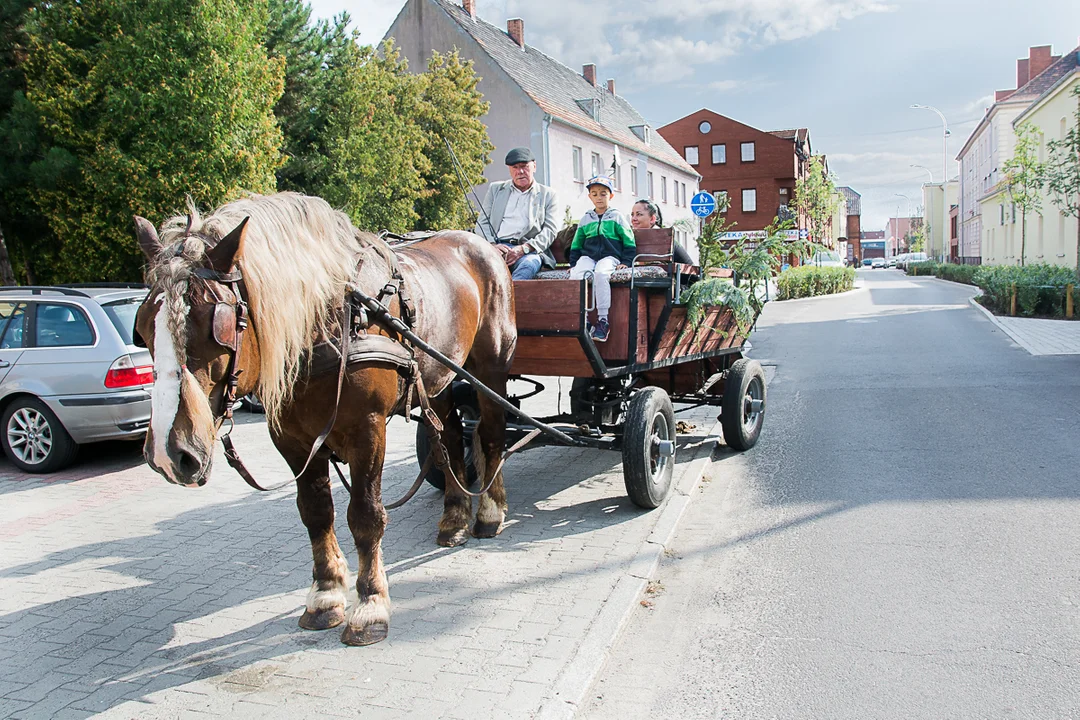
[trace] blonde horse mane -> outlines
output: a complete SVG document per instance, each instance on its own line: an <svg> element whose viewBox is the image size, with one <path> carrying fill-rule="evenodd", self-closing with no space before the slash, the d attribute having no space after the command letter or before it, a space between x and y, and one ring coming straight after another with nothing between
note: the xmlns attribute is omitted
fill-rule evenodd
<svg viewBox="0 0 1080 720"><path fill-rule="evenodd" d="M191 234L219 240L245 218L249 218L238 261L244 280L261 358L257 391L271 426L276 426L283 406L289 402L302 367L301 358L320 338L329 337L335 325L333 310L341 306L347 284L356 269L359 253L371 246L383 253L385 247L376 237L357 232L347 216L319 198L290 193L265 196L253 195L224 205L204 217L192 206L189 216L177 216L165 221L160 238L166 247L183 244L182 252L167 249L164 255L187 259L188 275L204 253L193 252ZM183 311L184 301L167 296L174 313ZM174 327L184 327L187 321L176 317ZM165 282L166 287L179 284Z"/></svg>

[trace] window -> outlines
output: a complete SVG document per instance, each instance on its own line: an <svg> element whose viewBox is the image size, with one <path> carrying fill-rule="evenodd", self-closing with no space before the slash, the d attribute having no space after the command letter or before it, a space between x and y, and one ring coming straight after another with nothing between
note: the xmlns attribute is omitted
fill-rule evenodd
<svg viewBox="0 0 1080 720"><path fill-rule="evenodd" d="M103 309L118 332L125 344L132 344L133 338L135 317L141 304L141 299L134 298L102 305Z"/></svg>
<svg viewBox="0 0 1080 720"><path fill-rule="evenodd" d="M632 165L630 169L631 187L631 192L637 199L638 191L638 184L637 167Z"/></svg>
<svg viewBox="0 0 1080 720"><path fill-rule="evenodd" d="M583 172L583 153L582 148L575 146L572 149L573 176L575 181L582 182L584 181Z"/></svg>
<svg viewBox="0 0 1080 720"><path fill-rule="evenodd" d="M688 146L684 148L685 160L692 165L697 165L699 162L699 150L698 146Z"/></svg>
<svg viewBox="0 0 1080 720"><path fill-rule="evenodd" d="M66 305L39 304L36 309L36 326L35 339L37 347L55 347L92 345L94 340L93 334L88 320L77 307Z"/></svg>
<svg viewBox="0 0 1080 720"><path fill-rule="evenodd" d="M726 164L726 144L714 144L712 147L712 164Z"/></svg>
<svg viewBox="0 0 1080 720"><path fill-rule="evenodd" d="M27 305L8 302L0 303L0 327L4 328L0 338L0 349L12 349L24 347L24 334L26 322L25 310Z"/></svg>
<svg viewBox="0 0 1080 720"><path fill-rule="evenodd" d="M595 177L603 174L603 168L600 154L594 152L591 156L591 166L592 168L591 177Z"/></svg>
<svg viewBox="0 0 1080 720"><path fill-rule="evenodd" d="M682 201L681 203L683 207L688 207L687 192L687 187L685 183L682 183L681 188L682 186Z"/></svg>
<svg viewBox="0 0 1080 720"><path fill-rule="evenodd" d="M707 121L702 121L699 125L699 130L702 134L706 134L710 132L712 128L711 124Z"/></svg>
<svg viewBox="0 0 1080 720"><path fill-rule="evenodd" d="M741 144L741 162L751 162L755 161L755 142L745 142Z"/></svg>
<svg viewBox="0 0 1080 720"><path fill-rule="evenodd" d="M653 172L649 171L647 174L647 193L650 200L654 199L655 195L654 190L654 177Z"/></svg>
<svg viewBox="0 0 1080 720"><path fill-rule="evenodd" d="M621 192L622 190L622 166L616 165L614 173L613 183L615 187L615 190Z"/></svg>
<svg viewBox="0 0 1080 720"><path fill-rule="evenodd" d="M756 212L756 189L744 189L742 192L742 212Z"/></svg>
<svg viewBox="0 0 1080 720"><path fill-rule="evenodd" d="M667 180L666 176L661 176L661 201L666 203L668 200L667 184Z"/></svg>

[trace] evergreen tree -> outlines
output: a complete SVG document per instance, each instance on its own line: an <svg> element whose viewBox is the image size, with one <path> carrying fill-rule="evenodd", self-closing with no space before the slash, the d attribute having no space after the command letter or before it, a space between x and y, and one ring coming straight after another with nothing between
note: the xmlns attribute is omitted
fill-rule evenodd
<svg viewBox="0 0 1080 720"><path fill-rule="evenodd" d="M27 26L27 96L39 115L49 149L33 167L36 206L63 245L55 263L39 272L39 280L128 280L138 278L141 259L130 227L133 213L155 218L182 211L185 194L203 206L215 206L249 191L273 191L280 158L281 134L271 110L282 94L283 60L268 58L264 42L268 26L267 0L154 0L59 0L35 7Z"/></svg>

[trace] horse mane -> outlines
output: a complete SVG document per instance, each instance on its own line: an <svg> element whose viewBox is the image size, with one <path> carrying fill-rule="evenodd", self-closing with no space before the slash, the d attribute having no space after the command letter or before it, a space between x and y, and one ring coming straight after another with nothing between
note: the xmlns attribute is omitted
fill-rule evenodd
<svg viewBox="0 0 1080 720"><path fill-rule="evenodd" d="M183 247L165 251L164 255L190 259L191 270L202 258L203 252L191 252L192 236L200 236L199 246L213 245L245 218L249 218L238 262L242 272L260 352L259 382L256 390L271 426L275 426L284 405L288 403L302 368L301 358L322 338L331 336L336 327L335 311L343 301L347 282L354 276L359 254L370 247L385 258L390 249L375 236L357 231L347 216L320 198L285 192L267 196L253 195L229 203L202 217L189 201L190 215L170 218L162 227L161 240L166 247L183 243Z"/></svg>

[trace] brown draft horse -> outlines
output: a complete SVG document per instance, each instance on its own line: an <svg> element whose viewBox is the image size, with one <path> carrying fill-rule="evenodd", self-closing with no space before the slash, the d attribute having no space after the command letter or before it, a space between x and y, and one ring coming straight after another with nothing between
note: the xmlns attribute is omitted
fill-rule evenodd
<svg viewBox="0 0 1080 720"><path fill-rule="evenodd" d="M240 395L255 392L265 406L272 441L295 473L300 473L315 440L331 416L338 384L337 371L309 377L304 360L316 343L340 335L343 301L349 281L373 297L391 278L392 251L377 237L357 231L346 217L319 198L285 193L237 200L201 218L197 211L165 221L160 238L152 223L136 217L138 241L149 260L150 293L138 313L135 326L154 356L156 374L151 421L143 449L147 463L174 485L201 486L209 476L232 350L218 343L214 317L224 309L231 320L241 300L249 306L250 325L235 356ZM313 582L299 626L316 631L346 623L341 641L360 646L380 641L388 635L390 604L380 544L388 518L380 497L387 418L402 407L400 375L389 365L349 366L344 382L337 419L325 447L348 463L353 484L347 518L358 551L357 604L346 614L347 563L336 538L327 451L316 456L297 480L297 506L312 543ZM494 247L471 233L449 231L399 251L397 261L416 310L415 332L503 396L516 340L512 284L503 259ZM505 434L504 410L480 394L481 417L475 439L478 474L492 486L480 499L472 535L491 538L499 532L507 507L500 466ZM465 479L461 429L448 387L455 373L421 353L417 358L422 379L446 428L444 437L456 476ZM454 547L467 541L472 502L453 482L447 482L437 544ZM223 273L243 276L236 286L220 281ZM400 303L394 295L390 310L400 316Z"/></svg>

